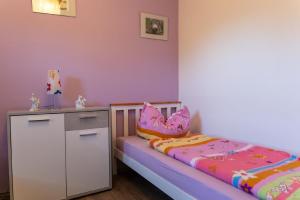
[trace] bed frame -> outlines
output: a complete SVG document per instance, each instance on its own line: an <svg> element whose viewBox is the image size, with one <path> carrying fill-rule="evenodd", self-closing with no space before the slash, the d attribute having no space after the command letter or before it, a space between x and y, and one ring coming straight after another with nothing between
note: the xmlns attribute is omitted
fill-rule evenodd
<svg viewBox="0 0 300 200"><path fill-rule="evenodd" d="M123 131L121 136L129 136L129 112L133 110L135 117L135 126L140 116L140 112L143 106L143 103L127 103L125 104L111 104L112 128L113 156L114 156L113 169L114 174L118 173L117 172L117 159L118 159L141 175L142 176L165 193L172 198L176 200L183 200L181 199L190 200L195 200L196 198L190 195L159 175L154 172L137 161L128 156L116 148L117 130L118 123L117 122L117 115L122 113L123 123ZM151 103L161 110L162 112L165 111L168 117L174 112L175 112L181 108L181 102L176 101L174 102L153 102Z"/></svg>

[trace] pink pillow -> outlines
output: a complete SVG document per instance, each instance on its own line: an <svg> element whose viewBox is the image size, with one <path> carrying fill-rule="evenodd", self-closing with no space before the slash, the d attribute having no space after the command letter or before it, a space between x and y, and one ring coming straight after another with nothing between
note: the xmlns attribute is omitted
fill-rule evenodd
<svg viewBox="0 0 300 200"><path fill-rule="evenodd" d="M146 139L163 138L176 138L186 136L189 130L190 120L190 114L188 108L186 107L174 113L166 120L162 113L155 107L149 103L145 103L145 104L142 110L140 118L138 122L137 129L137 134L142 137Z"/></svg>

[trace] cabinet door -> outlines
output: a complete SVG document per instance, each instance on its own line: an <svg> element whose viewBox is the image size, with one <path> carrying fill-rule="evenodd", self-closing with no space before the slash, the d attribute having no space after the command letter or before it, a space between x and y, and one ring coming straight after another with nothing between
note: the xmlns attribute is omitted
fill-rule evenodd
<svg viewBox="0 0 300 200"><path fill-rule="evenodd" d="M108 132L108 128L101 128L97 129L93 129L74 131L66 131L66 146L67 180L67 194L70 198L81 194L85 194L93 191L109 189L111 187L110 172L110 137Z"/></svg>
<svg viewBox="0 0 300 200"><path fill-rule="evenodd" d="M64 119L64 114L50 114L47 115L15 116L11 117L11 139L12 161L12 170L13 190L14 200L57 200L66 198L65 158L65 142Z"/></svg>

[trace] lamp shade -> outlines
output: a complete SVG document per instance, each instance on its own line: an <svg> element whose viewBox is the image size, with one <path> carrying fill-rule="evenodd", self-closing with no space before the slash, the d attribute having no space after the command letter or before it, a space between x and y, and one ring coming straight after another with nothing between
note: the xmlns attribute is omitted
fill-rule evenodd
<svg viewBox="0 0 300 200"><path fill-rule="evenodd" d="M48 70L48 75L47 90L47 94L50 95L57 95L62 94L61 85L60 77L59 74L59 70Z"/></svg>

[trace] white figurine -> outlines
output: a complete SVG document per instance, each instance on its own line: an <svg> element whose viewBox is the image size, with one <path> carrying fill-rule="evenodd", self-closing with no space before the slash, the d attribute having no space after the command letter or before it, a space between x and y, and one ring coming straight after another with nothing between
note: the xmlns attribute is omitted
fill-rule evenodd
<svg viewBox="0 0 300 200"><path fill-rule="evenodd" d="M78 98L75 103L76 104L76 108L77 110L84 109L86 104L86 100L87 101L83 96L79 95Z"/></svg>
<svg viewBox="0 0 300 200"><path fill-rule="evenodd" d="M40 110L39 109L40 103L40 99L38 97L37 98L33 92L32 94L32 98L31 96L30 100L32 103L30 111L33 112Z"/></svg>

